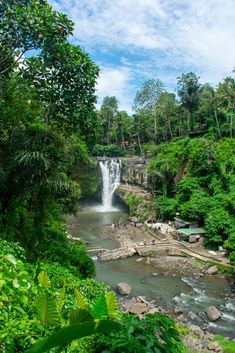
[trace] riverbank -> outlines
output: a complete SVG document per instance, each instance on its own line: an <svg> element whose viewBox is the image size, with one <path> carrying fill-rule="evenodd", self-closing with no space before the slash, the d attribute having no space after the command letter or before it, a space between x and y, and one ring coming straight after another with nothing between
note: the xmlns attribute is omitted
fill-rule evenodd
<svg viewBox="0 0 235 353"><path fill-rule="evenodd" d="M117 244L117 248L112 251L108 250L101 253L99 258L103 261L108 260L114 260L118 258L123 258L137 254L141 257L138 261L146 261L165 271L179 272L185 274L191 274L204 276L207 272L207 270L210 265L217 264L217 266L226 266L230 268L228 261L224 256L208 251L204 249L202 243L190 244L186 242L173 240L173 228L165 223L158 223L158 229L157 233L149 230L149 227L140 223L121 219L120 221L106 227L107 236ZM217 267L213 267L214 271L209 270L207 274L214 274L218 272Z"/></svg>

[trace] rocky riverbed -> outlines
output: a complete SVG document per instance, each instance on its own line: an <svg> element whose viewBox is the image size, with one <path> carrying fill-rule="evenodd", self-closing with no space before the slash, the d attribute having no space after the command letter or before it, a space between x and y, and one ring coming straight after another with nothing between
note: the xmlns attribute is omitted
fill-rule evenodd
<svg viewBox="0 0 235 353"><path fill-rule="evenodd" d="M126 288L128 294L130 289L127 284L123 283L117 288L122 295L119 300L120 307L122 311L137 315L142 318L147 314L153 314L159 312L168 315L175 320L178 324L180 329L183 334L183 339L184 343L188 348L190 352L198 353L219 352L224 353L223 349L218 342L215 341L214 335L209 332L206 324L198 324L197 320L197 315L190 313L186 316L182 312L179 308L175 307L174 310L166 309L162 307L160 303L155 300L148 301L144 296L131 297L123 295ZM233 339L231 338L227 337L227 340Z"/></svg>

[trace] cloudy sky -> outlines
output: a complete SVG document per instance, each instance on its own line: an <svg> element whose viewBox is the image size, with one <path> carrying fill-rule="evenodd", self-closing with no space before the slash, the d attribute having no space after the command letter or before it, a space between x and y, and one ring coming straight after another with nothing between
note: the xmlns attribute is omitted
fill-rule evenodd
<svg viewBox="0 0 235 353"><path fill-rule="evenodd" d="M105 95L114 95L119 99L119 108L131 112L131 108L136 91L140 89L145 81L152 78L158 78L162 80L168 91L175 91L177 76L192 71L196 73L200 78L201 83L209 82L215 85L231 72L235 65L235 0L198 0L194 1L188 0L49 0L50 4L57 10L65 13L75 22L74 43L78 44L89 53L91 57L101 68L100 77L97 86L97 93L100 103Z"/></svg>

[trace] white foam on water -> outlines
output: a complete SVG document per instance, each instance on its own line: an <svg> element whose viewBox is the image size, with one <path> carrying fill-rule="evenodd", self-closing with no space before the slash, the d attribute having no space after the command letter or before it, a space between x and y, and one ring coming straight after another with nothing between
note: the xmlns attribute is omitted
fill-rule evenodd
<svg viewBox="0 0 235 353"><path fill-rule="evenodd" d="M226 303L225 306L227 310L231 311L235 311L235 306L231 303Z"/></svg>
<svg viewBox="0 0 235 353"><path fill-rule="evenodd" d="M223 319L231 321L235 321L235 317L232 315L226 313L222 313L222 319Z"/></svg>

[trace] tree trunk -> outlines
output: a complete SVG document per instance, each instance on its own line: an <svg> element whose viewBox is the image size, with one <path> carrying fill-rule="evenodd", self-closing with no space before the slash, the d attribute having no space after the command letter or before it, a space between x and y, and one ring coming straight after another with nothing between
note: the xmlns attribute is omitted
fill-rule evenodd
<svg viewBox="0 0 235 353"><path fill-rule="evenodd" d="M168 119L168 114L167 117L168 126L171 138L173 138L173 135L171 125L169 117Z"/></svg>
<svg viewBox="0 0 235 353"><path fill-rule="evenodd" d="M232 110L231 109L230 123L230 138L234 137L233 136L233 116L234 106Z"/></svg>
<svg viewBox="0 0 235 353"><path fill-rule="evenodd" d="M154 141L156 145L157 139L157 119L156 114L155 112L154 121Z"/></svg>
<svg viewBox="0 0 235 353"><path fill-rule="evenodd" d="M214 114L216 123L219 136L220 140L221 138L221 133L219 124L218 119L216 108L214 106Z"/></svg>
<svg viewBox="0 0 235 353"><path fill-rule="evenodd" d="M121 130L120 128L121 132L121 135L122 145L124 149L126 149L124 137L123 129L123 125L121 125Z"/></svg>
<svg viewBox="0 0 235 353"><path fill-rule="evenodd" d="M142 149L140 139L139 133L139 129L137 129L137 138L140 151L141 155L142 153Z"/></svg>
<svg viewBox="0 0 235 353"><path fill-rule="evenodd" d="M187 126L188 134L190 131L190 119L191 115L189 111L187 111Z"/></svg>

